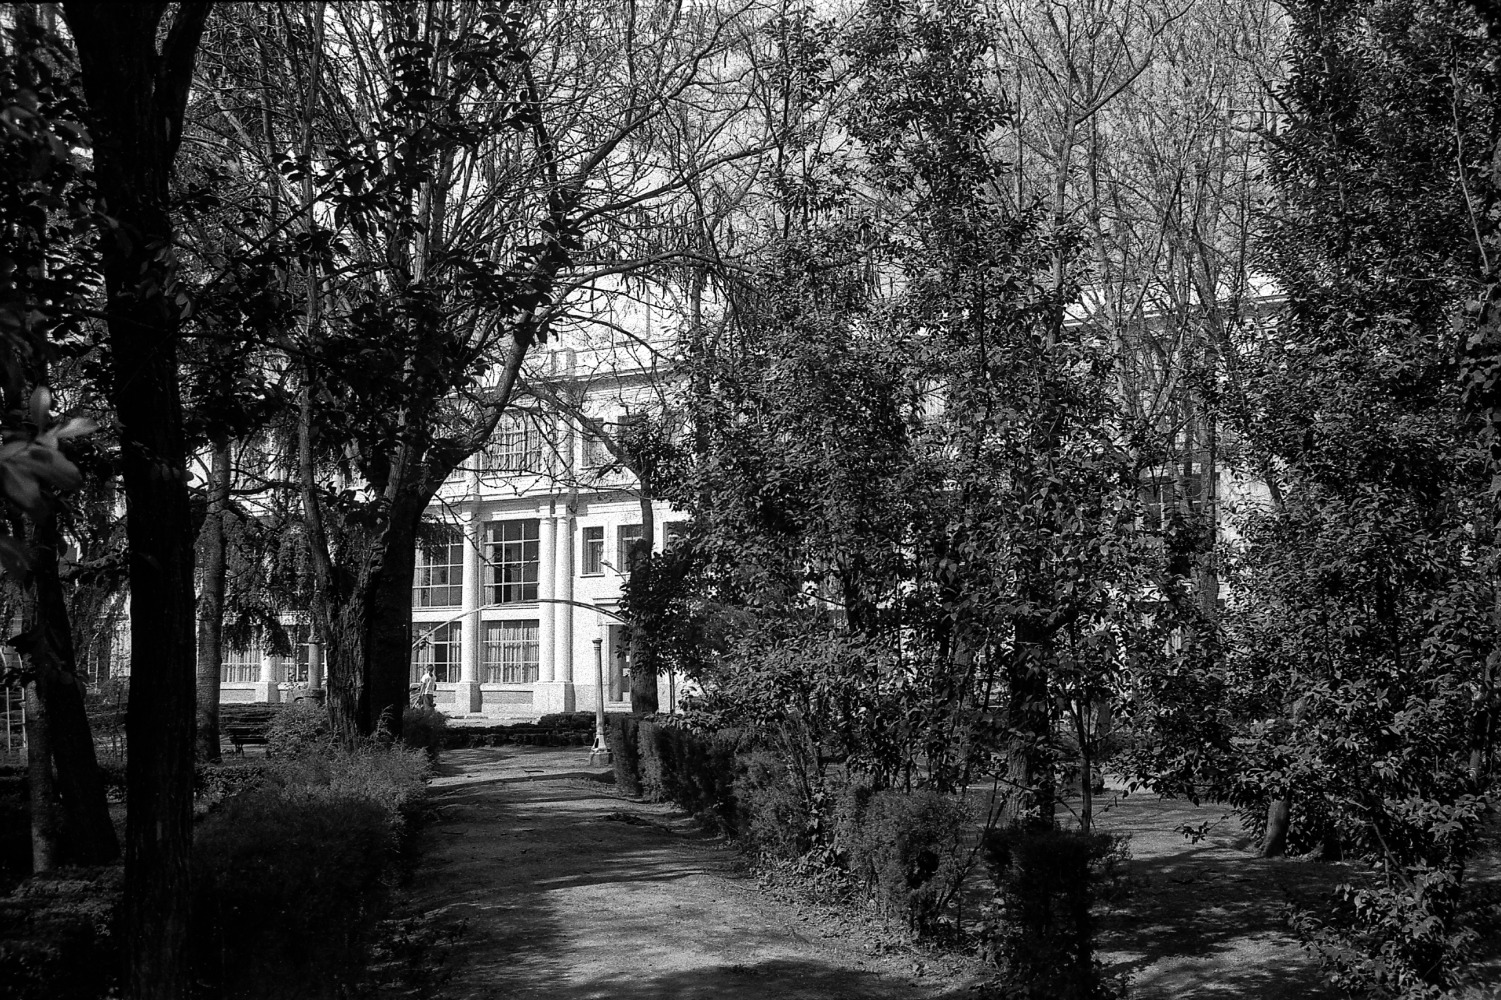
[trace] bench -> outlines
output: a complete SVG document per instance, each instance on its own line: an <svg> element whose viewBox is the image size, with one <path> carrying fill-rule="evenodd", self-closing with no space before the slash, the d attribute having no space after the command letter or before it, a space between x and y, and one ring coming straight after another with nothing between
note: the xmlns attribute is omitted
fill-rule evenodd
<svg viewBox="0 0 1501 1000"><path fill-rule="evenodd" d="M243 755L245 745L259 745L263 746L267 744L267 733L264 727L252 726L238 726L232 725L225 727L224 734L234 748L235 753Z"/></svg>

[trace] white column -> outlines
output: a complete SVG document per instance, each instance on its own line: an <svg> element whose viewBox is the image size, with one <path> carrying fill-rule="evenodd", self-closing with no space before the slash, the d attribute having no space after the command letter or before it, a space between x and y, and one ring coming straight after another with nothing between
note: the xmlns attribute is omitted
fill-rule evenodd
<svg viewBox="0 0 1501 1000"><path fill-rule="evenodd" d="M554 657L557 681L573 684L573 627L574 609L571 603L573 596L573 517L565 513L558 518L554 593L560 603L556 604L554 631Z"/></svg>
<svg viewBox="0 0 1501 1000"><path fill-rule="evenodd" d="M478 609L484 604L482 562L483 529L477 504L466 509L462 526L464 543L461 597L460 640L460 680L455 689L454 711L458 714L468 714L482 711L482 701L479 687L480 671L481 616Z"/></svg>
<svg viewBox="0 0 1501 1000"><path fill-rule="evenodd" d="M556 561L556 526L549 509L541 511L539 535L538 601L539 632L539 681L552 683L556 678L554 651L555 637L555 606L551 602L554 596L554 568Z"/></svg>
<svg viewBox="0 0 1501 1000"><path fill-rule="evenodd" d="M322 688L323 678L323 643L311 640L308 644L308 672L307 687L309 691L314 691Z"/></svg>
<svg viewBox="0 0 1501 1000"><path fill-rule="evenodd" d="M280 699L280 692L275 676L279 658L268 654L263 654L260 661L258 681L254 689L253 700L268 703L277 703Z"/></svg>

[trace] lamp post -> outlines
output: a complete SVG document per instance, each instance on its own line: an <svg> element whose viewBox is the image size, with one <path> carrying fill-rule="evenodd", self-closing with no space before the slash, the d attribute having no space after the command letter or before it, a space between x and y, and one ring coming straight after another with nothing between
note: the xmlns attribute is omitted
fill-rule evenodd
<svg viewBox="0 0 1501 1000"><path fill-rule="evenodd" d="M596 730L594 743L590 753L590 765L600 762L612 764L612 758L605 739L604 686L603 656L602 652L603 640L598 637L593 639L596 680Z"/></svg>

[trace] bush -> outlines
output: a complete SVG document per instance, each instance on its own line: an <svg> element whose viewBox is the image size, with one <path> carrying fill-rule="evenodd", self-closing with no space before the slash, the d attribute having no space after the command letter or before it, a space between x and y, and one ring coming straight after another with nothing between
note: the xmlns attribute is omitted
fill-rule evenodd
<svg viewBox="0 0 1501 1000"><path fill-rule="evenodd" d="M0 995L12 1000L61 1000L65 998L94 998L109 995L122 962L114 936L115 913L123 895L123 868L115 867L61 870L28 880L0 902Z"/></svg>
<svg viewBox="0 0 1501 1000"><path fill-rule="evenodd" d="M733 734L705 737L677 724L667 723L659 727L662 796L695 816L708 828L716 832L736 833L737 806L734 791L736 760Z"/></svg>
<svg viewBox="0 0 1501 1000"><path fill-rule="evenodd" d="M805 855L814 845L813 831L816 821L804 790L793 779L786 764L773 754L761 751L741 756L740 770L733 782L733 798L737 806L734 826L750 851L776 858L795 859Z"/></svg>
<svg viewBox="0 0 1501 1000"><path fill-rule="evenodd" d="M336 742L326 709L311 701L304 699L276 712L267 728L267 756L296 756L305 752L325 752Z"/></svg>
<svg viewBox="0 0 1501 1000"><path fill-rule="evenodd" d="M968 810L959 799L928 790L907 793L885 790L879 792L857 782L847 787L835 812L835 836L851 875L863 883L890 913L903 914L914 931L930 935L938 929L942 915L955 898L964 875L973 821Z"/></svg>
<svg viewBox="0 0 1501 1000"><path fill-rule="evenodd" d="M664 760L669 754L663 728L655 719L643 718L638 722L637 739L638 770L641 786L641 795L649 801L660 802L668 799L664 786L664 781L671 781L670 776L664 774L664 768L670 769L670 764Z"/></svg>
<svg viewBox="0 0 1501 1000"><path fill-rule="evenodd" d="M616 784L622 793L630 797L639 797L643 793L639 763L638 737L639 721L637 717L625 714L611 714L606 717L606 737L611 756Z"/></svg>
<svg viewBox="0 0 1501 1000"><path fill-rule="evenodd" d="M1039 1000L1103 1000L1124 995L1124 984L1106 978L1094 954L1094 926L1091 911L1096 899L1120 882L1128 854L1126 837L1057 830L997 830L989 832L984 843L985 857L995 881L995 897L981 929L982 954L1008 972L1009 996Z"/></svg>
<svg viewBox="0 0 1501 1000"><path fill-rule="evenodd" d="M222 807L200 823L195 834L193 916L190 944L195 975L214 996L272 996L346 992L365 964L366 950L388 890L387 878L410 817L422 801L429 764L425 751L368 746L349 751L314 737L297 756L278 756L257 770L260 781L226 799Z"/></svg>
<svg viewBox="0 0 1501 1000"><path fill-rule="evenodd" d="M402 724L402 742L407 748L425 750L432 760L436 760L444 741L446 730L446 716L435 709L408 706L403 713Z"/></svg>

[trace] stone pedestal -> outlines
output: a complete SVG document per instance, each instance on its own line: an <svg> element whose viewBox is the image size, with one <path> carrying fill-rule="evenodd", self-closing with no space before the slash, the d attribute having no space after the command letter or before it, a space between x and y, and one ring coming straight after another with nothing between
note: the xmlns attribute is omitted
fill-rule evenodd
<svg viewBox="0 0 1501 1000"><path fill-rule="evenodd" d="M477 681L463 680L455 684L454 690L455 700L452 709L453 714L462 715L477 713L481 711L482 701L480 685Z"/></svg>
<svg viewBox="0 0 1501 1000"><path fill-rule="evenodd" d="M533 711L539 714L570 713L576 710L575 690L572 683L552 681L543 681L533 685Z"/></svg>

